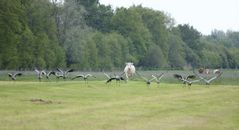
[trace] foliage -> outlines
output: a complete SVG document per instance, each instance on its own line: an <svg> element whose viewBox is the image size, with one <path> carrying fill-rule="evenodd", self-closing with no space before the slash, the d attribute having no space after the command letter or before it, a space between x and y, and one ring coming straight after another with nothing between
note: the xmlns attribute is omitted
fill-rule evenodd
<svg viewBox="0 0 239 130"><path fill-rule="evenodd" d="M169 42L169 50L168 55L169 63L170 67L175 68L182 68L184 67L186 63L185 58L185 54L182 47L183 41L180 39L181 38L175 35L170 35Z"/></svg>
<svg viewBox="0 0 239 130"><path fill-rule="evenodd" d="M34 67L52 69L58 67L70 67L83 70L110 70L120 68L127 62L132 62L137 66L141 66L147 68L156 68L169 67L174 68L197 67L228 68L237 68L239 64L237 56L239 48L239 32L235 32L231 31L225 32L218 30L213 30L210 36L204 36L192 26L188 24L180 24L176 26L173 18L163 12L135 5L128 8L118 8L114 11L111 6L99 4L99 0L65 0L63 4L55 0L20 0L16 1L12 0L2 0L0 3L0 44L0 69L33 69Z"/></svg>

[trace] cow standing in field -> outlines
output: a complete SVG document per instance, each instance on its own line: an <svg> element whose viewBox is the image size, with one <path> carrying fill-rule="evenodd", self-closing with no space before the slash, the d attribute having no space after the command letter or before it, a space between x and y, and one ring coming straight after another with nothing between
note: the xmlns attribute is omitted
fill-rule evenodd
<svg viewBox="0 0 239 130"><path fill-rule="evenodd" d="M124 69L124 72L126 76L127 81L128 79L128 78L133 76L134 75L136 70L135 69L135 65L134 67L133 63L129 62L127 63L126 64L126 65Z"/></svg>

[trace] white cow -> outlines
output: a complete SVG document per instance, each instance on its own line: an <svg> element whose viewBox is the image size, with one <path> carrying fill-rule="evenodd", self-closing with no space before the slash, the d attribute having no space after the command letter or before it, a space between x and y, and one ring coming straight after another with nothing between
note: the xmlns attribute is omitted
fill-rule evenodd
<svg viewBox="0 0 239 130"><path fill-rule="evenodd" d="M130 76L131 78L135 73L136 69L135 71L135 65L134 67L133 63L129 62L127 63L126 64L126 65L124 69L124 73L125 73L127 80Z"/></svg>

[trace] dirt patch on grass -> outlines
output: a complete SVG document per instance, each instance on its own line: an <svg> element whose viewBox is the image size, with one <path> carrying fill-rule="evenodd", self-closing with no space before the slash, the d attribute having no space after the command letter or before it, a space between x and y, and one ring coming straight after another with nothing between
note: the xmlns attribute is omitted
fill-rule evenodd
<svg viewBox="0 0 239 130"><path fill-rule="evenodd" d="M40 99L30 99L31 102L37 104L61 104L61 102L57 101L46 100Z"/></svg>

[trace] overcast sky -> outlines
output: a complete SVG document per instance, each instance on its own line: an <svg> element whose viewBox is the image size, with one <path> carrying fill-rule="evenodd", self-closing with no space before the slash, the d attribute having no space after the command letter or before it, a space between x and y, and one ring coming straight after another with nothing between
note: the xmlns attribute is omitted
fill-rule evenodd
<svg viewBox="0 0 239 130"><path fill-rule="evenodd" d="M239 31L239 0L99 0L101 4L109 5L110 4L113 8L120 7L128 7L132 5L137 5L141 4L143 7L147 7L166 12L170 14L172 18L174 18L176 22L176 24L189 24L191 25L203 34L210 34L213 29L221 30L225 31L230 30L235 31Z"/></svg>

